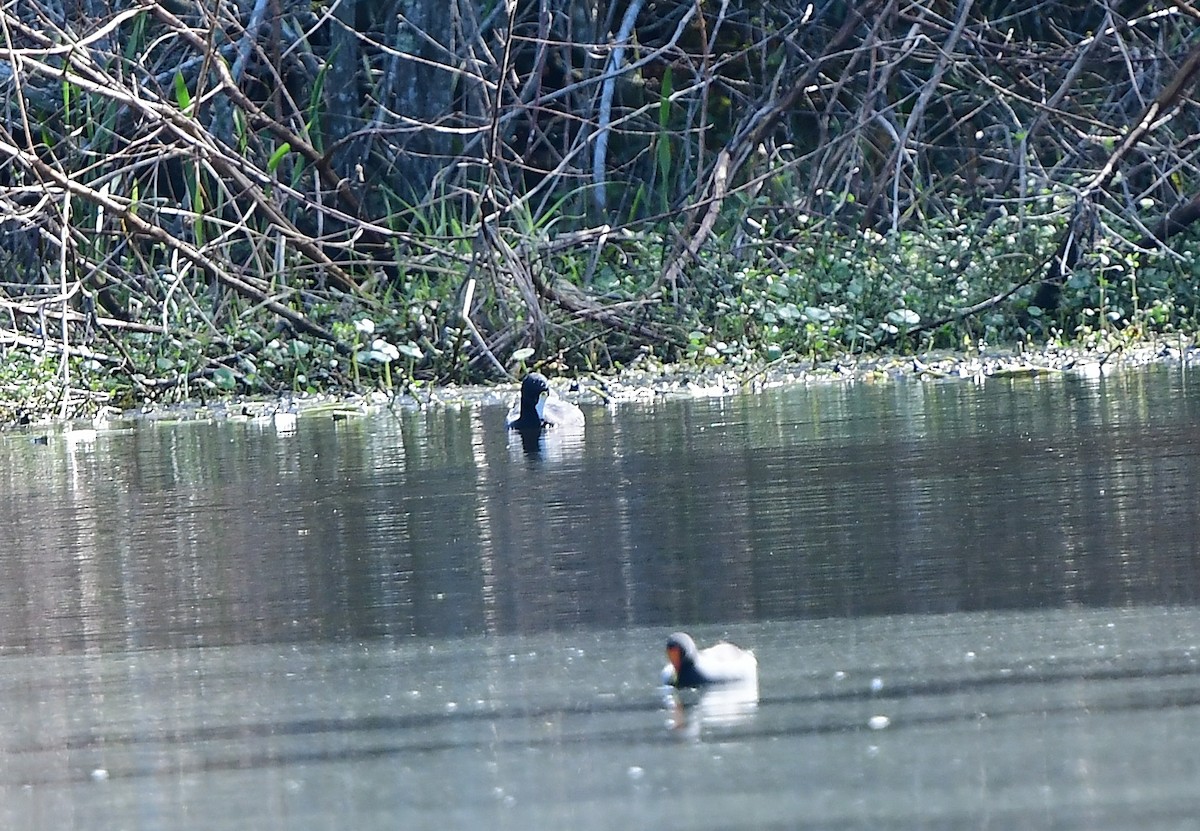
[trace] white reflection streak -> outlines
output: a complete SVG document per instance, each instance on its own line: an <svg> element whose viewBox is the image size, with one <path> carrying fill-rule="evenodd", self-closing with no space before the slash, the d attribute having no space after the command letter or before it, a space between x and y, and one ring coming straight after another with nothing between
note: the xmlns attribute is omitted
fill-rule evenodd
<svg viewBox="0 0 1200 831"><path fill-rule="evenodd" d="M67 557L73 559L78 574L77 597L79 622L85 652L92 654L99 652L103 624L101 619L99 557L95 547L100 531L95 501L101 498L96 491L94 477L84 475L88 470L96 471L97 456L95 452L96 430L77 430L68 428L64 434L75 540L75 551ZM67 597L59 597L56 602L63 604L70 602ZM65 631L56 631L56 637L62 638Z"/></svg>
<svg viewBox="0 0 1200 831"><path fill-rule="evenodd" d="M667 723L668 729L688 738L699 738L704 728L729 728L748 723L756 713L758 701L758 690L757 681L715 686L701 690L667 690L664 695L664 705L670 714Z"/></svg>
<svg viewBox="0 0 1200 831"><path fill-rule="evenodd" d="M494 635L498 630L496 595L496 574L494 545L489 513L489 497L492 491L486 448L486 435L481 416L482 408L474 406L471 410L471 450L476 472L476 516L482 586L481 598L484 629L487 634Z"/></svg>
<svg viewBox="0 0 1200 831"><path fill-rule="evenodd" d="M615 499L618 518L618 543L621 579L624 592L624 621L627 626L632 626L635 622L634 592L635 592L631 553L631 521L628 490L623 483L632 480L632 476L626 473L622 464L625 457L622 421L610 403L612 436L613 470L617 472L615 494Z"/></svg>

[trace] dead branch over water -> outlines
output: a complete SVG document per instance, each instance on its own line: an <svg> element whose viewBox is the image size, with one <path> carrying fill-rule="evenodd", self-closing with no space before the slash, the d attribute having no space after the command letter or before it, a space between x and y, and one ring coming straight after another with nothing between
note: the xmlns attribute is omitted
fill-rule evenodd
<svg viewBox="0 0 1200 831"><path fill-rule="evenodd" d="M1168 248L1199 218L1195 81L1200 69L1200 16L1190 3L1070 2L1025 5L986 0L750 3L731 0L583 6L559 0L492 6L385 0L203 2L199 0L30 0L0 9L0 258L0 350L56 360L64 415L81 400L69 359L86 359L129 378L136 398L206 378L257 377L260 390L279 384L249 370L271 337L309 339L346 363L358 348L348 323L359 316L391 320L388 338L408 344L415 377L476 378L494 374L520 349L573 366L600 365L651 349L670 354L686 345L688 324L745 257L786 258L817 234L878 233L881 240L972 215L979 238L998 219L1062 229L1054 244L1031 254L1023 281L981 288L943 318L911 327L911 334L995 307L1027 285L1047 308L1100 232L1132 249Z"/></svg>

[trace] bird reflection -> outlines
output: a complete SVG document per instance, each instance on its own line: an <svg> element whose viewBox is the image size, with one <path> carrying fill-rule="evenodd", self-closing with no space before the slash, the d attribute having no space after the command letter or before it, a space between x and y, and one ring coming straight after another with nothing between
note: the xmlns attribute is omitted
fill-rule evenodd
<svg viewBox="0 0 1200 831"><path fill-rule="evenodd" d="M758 688L756 682L727 684L699 689L683 689L663 688L664 707L669 711L668 729L685 737L698 738L704 729L733 727L747 723L755 714L758 702Z"/></svg>
<svg viewBox="0 0 1200 831"><path fill-rule="evenodd" d="M555 463L578 458L585 439L584 431L581 426L574 428L560 428L541 430L509 429L508 445L510 454L513 458L523 457L529 461L544 463Z"/></svg>
<svg viewBox="0 0 1200 831"><path fill-rule="evenodd" d="M542 449L542 431L540 427L536 429L513 430L510 435L519 437L521 449L526 456L536 458L540 457ZM513 443L510 437L510 447Z"/></svg>

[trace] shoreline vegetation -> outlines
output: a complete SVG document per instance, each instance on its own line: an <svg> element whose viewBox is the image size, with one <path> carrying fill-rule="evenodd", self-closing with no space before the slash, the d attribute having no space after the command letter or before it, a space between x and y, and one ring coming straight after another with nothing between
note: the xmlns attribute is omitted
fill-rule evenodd
<svg viewBox="0 0 1200 831"><path fill-rule="evenodd" d="M819 2L507 3L418 0L104 2L29 0L0 11L0 425L177 410L247 412L322 401L441 400L468 386L518 379L528 369L581 380L603 399L613 389L751 388L768 382L1106 372L1112 365L1189 359L1200 325L1200 16L1190 4L1065 0L1018 8L1003 0Z"/></svg>
<svg viewBox="0 0 1200 831"><path fill-rule="evenodd" d="M1188 367L1200 360L1200 346L1191 338L1181 336L1131 343L1042 348L1034 350L986 350L970 353L941 350L919 354L844 356L819 363L779 361L735 368L724 365L645 362L620 372L551 378L551 386L570 401L596 406L610 406L669 398L728 396L787 386L955 382L979 384L1006 379L1033 382L1050 378L1070 377L1093 381L1149 367ZM104 427L141 422L161 424L194 422L256 421L273 425L280 433L292 433L301 419L325 418L348 420L400 410L489 405L507 409L519 396L519 380L500 384L423 386L392 394L377 390L365 393L310 392L273 397L251 396L224 396L159 405L147 403L131 410L102 409L91 418L25 420L12 427Z"/></svg>

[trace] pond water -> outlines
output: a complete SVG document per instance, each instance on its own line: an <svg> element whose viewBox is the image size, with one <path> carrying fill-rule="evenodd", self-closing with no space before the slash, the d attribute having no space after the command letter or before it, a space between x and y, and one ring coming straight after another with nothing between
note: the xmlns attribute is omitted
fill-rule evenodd
<svg viewBox="0 0 1200 831"><path fill-rule="evenodd" d="M261 422L132 425L90 433L0 436L0 827L122 829L627 828L733 829L1194 828L1200 752L1188 726L1200 713L1200 384L1185 367L1160 367L1088 379L1074 376L844 385L587 407L587 430L527 447L504 431L504 404L405 411L358 419L302 418L292 432ZM686 628L703 644L724 637L756 650L760 668L758 697L719 691L668 695L656 686L667 633Z"/></svg>

